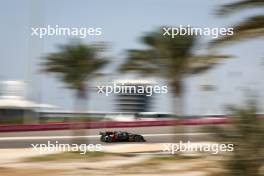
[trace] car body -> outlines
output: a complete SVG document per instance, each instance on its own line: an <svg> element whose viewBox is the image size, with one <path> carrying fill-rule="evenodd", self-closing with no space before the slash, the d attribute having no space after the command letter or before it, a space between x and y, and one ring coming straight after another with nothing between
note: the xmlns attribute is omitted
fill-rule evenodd
<svg viewBox="0 0 264 176"><path fill-rule="evenodd" d="M113 142L145 142L145 140L143 136L138 134L129 133L124 131L107 131L105 132L100 132L99 134L101 135L100 140L103 142L110 142L108 143Z"/></svg>

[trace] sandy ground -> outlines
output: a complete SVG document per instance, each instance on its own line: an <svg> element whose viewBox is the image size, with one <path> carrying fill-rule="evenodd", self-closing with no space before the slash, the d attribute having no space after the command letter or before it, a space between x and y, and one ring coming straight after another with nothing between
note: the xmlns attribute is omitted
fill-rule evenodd
<svg viewBox="0 0 264 176"><path fill-rule="evenodd" d="M206 175L208 171L208 162L202 162L199 160L185 161L181 161L174 163L171 162L159 164L155 163L144 163L151 159L154 155L149 153L156 152L160 152L162 149L162 144L121 144L115 144L104 147L104 152L127 153L135 153L148 152L148 154L138 154L131 156L109 156L95 160L73 160L65 161L61 160L57 161L41 162L26 162L25 158L41 155L39 153L29 148L25 149L1 149L0 154L1 158L0 163L0 176L27 176L68 175L78 176L85 175L131 175L129 176L138 175L172 175L201 176ZM57 153L59 152L43 152L42 156L48 154ZM195 166L198 169L194 171ZM205 165L207 169L203 169Z"/></svg>
<svg viewBox="0 0 264 176"><path fill-rule="evenodd" d="M175 163L151 164L145 164L144 162L148 161L152 156L148 155L139 155L131 157L108 157L101 160L93 161L66 161L32 162L27 162L19 161L6 163L1 164L0 170L1 176L12 176L10 175L23 176L25 175L30 176L37 176L60 175L70 175L74 176L91 175L145 175L154 175L152 176L161 175L171 175L202 176L207 175L209 166L209 162L201 162L200 160L186 161L180 161Z"/></svg>
<svg viewBox="0 0 264 176"><path fill-rule="evenodd" d="M158 153L163 152L164 146L162 146L166 143L152 143L154 144L146 143L138 143L126 144L116 143L118 144L102 145L102 152L117 153ZM17 149L0 149L0 157L1 155L0 164L1 164L20 160L21 158L37 156L62 152L64 151L60 151L58 150L56 151L48 150L43 150L41 153L37 151L32 148L21 148ZM192 143L194 145L199 143ZM205 142L202 143L205 144ZM168 151L167 154L169 154Z"/></svg>
<svg viewBox="0 0 264 176"><path fill-rule="evenodd" d="M92 159L83 160L83 159L44 161L39 161L29 162L24 159L29 157L40 156L39 153L29 148L23 149L0 149L0 176L48 176L52 175L61 176L70 176L99 175L117 176L115 175L132 176L141 175L156 176L160 175L165 176L222 176L223 170L220 165L218 156L208 155L202 155L202 158L188 158L190 159L181 158L172 161L152 160L156 152L160 152L162 149L162 144L115 144L111 145L107 145L104 149L104 152L127 153L134 153L131 155L112 155L100 157L96 159ZM59 151L55 152L43 152L42 156L46 156L47 154L58 153Z"/></svg>

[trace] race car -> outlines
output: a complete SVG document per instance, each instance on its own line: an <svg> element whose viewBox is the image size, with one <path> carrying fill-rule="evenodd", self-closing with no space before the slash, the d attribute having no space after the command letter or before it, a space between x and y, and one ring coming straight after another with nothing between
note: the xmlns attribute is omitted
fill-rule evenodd
<svg viewBox="0 0 264 176"><path fill-rule="evenodd" d="M107 131L105 132L100 132L99 134L101 135L100 140L103 142L109 142L107 143L114 142L145 142L145 140L143 136L138 134L129 133L124 131Z"/></svg>

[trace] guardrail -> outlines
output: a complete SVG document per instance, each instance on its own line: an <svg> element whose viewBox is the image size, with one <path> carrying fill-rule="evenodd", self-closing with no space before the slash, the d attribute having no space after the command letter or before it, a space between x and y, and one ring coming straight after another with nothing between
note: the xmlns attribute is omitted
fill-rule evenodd
<svg viewBox="0 0 264 176"><path fill-rule="evenodd" d="M148 120L140 121L142 120L134 121L109 121L91 122L69 123L59 123L37 124L28 124L6 125L0 125L0 132L9 132L30 131L42 131L57 130L78 129L88 129L109 128L127 128L142 127L161 126L165 126L186 125L199 125L220 124L224 124L229 123L229 119L227 118L201 118L197 119L193 119L173 120Z"/></svg>

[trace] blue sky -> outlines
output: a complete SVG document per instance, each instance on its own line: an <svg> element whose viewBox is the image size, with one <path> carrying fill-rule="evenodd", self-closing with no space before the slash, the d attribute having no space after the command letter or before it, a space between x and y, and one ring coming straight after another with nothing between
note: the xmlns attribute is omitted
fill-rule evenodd
<svg viewBox="0 0 264 176"><path fill-rule="evenodd" d="M125 56L125 50L133 48L142 48L139 39L141 35L158 27L164 25L174 26L181 25L189 25L199 27L226 27L235 23L243 19L249 15L261 13L260 9L238 13L224 18L220 18L214 15L215 10L218 6L232 1L228 0L203 0L199 1L193 0L136 0L132 1L124 0L114 0L110 1L102 0L93 1L89 0L48 0L40 1L18 0L2 0L0 8L0 20L2 23L0 31L0 78L3 80L27 80L30 84L28 96L33 100L56 105L68 109L72 109L73 99L73 93L65 88L54 76L41 74L38 72L40 59L48 53L56 51L56 45L68 42L69 38L51 36L44 39L38 39L30 37L30 29L32 26L45 25L58 25L68 27L101 27L104 35L95 37L88 37L82 41L85 43L101 41L109 42L111 50L106 54L113 59L113 63L120 63ZM256 90L261 101L261 108L263 109L263 93L264 83L260 81L264 74L263 69L263 38L231 45L218 50L219 52L236 56L235 59L223 62L219 67L205 74L186 79L186 104L185 113L190 114L221 113L225 104L241 104L244 96L244 90L249 89ZM98 111L115 111L111 98L99 97L95 93L91 93L89 100L89 110ZM170 103L171 96L167 95L155 101L154 111L172 111ZM199 85L207 83L217 85L217 90L213 93L205 93L200 91ZM203 36L197 50L204 51L205 45L200 44L210 39ZM110 72L114 68L109 68Z"/></svg>

